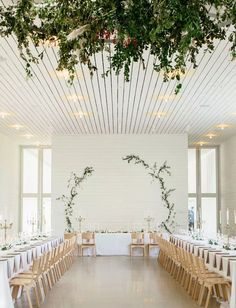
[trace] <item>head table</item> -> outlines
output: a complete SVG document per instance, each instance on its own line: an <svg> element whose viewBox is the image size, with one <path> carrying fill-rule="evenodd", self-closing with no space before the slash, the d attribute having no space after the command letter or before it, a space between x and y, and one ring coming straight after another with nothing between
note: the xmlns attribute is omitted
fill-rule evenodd
<svg viewBox="0 0 236 308"><path fill-rule="evenodd" d="M46 238L38 240L33 240L29 243L25 245L16 245L12 248L8 250L0 251L0 308L14 308L10 290L9 283L9 279L13 277L17 274L28 269L32 262L32 261L48 251L49 251L58 245L64 240L61 236L56 238Z"/></svg>
<svg viewBox="0 0 236 308"><path fill-rule="evenodd" d="M231 308L236 308L236 250L226 250L221 247L223 246L216 245L212 245L206 240L197 240L193 239L189 236L181 235L173 235L170 237L170 241L179 247L183 248L197 256L204 258L205 264L209 269L219 273L223 276L227 278L232 281L231 294L231 298L229 306Z"/></svg>
<svg viewBox="0 0 236 308"><path fill-rule="evenodd" d="M99 256L107 256L130 255L131 233L129 232L107 232L101 233L97 232L96 234L95 232L96 254ZM147 244L146 245L150 243L149 234L150 233L144 233L144 244ZM153 248L150 252L150 256L157 256L158 249L157 248ZM137 248L134 252L134 255L142 255L142 251L139 251ZM78 237L78 244L82 243L81 235L79 232ZM84 253L90 256L91 252L88 248L86 253Z"/></svg>

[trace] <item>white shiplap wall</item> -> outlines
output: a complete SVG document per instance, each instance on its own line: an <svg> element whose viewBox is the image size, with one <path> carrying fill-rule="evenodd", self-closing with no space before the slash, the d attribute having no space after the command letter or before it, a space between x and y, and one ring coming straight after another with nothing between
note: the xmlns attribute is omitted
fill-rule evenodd
<svg viewBox="0 0 236 308"><path fill-rule="evenodd" d="M160 223L166 216L166 211L161 204L159 185L152 182L145 169L139 166L135 166L122 161L122 157L131 154L137 154L150 164L156 161L160 165L166 160L172 169L172 176L167 178L168 187L176 188L172 200L176 203L177 217L177 223L182 226L187 226L187 135L93 135L88 136L55 136L52 141L52 206L53 228L56 233L64 230L64 222L63 207L60 201L56 201L57 197L66 192L67 179L72 171L79 173L87 166L93 166L95 170L94 174L83 185L75 212L77 216L81 215L86 218L83 228L108 229L115 230L145 227L144 217L150 215L155 217L155 224Z"/></svg>
<svg viewBox="0 0 236 308"><path fill-rule="evenodd" d="M229 211L229 222L232 233L236 234L236 225L234 219L234 211L236 211L236 135L221 144L220 149L220 157L221 191L221 198L222 220L222 231L226 233L226 224L227 222L226 217L226 212L228 207Z"/></svg>
<svg viewBox="0 0 236 308"><path fill-rule="evenodd" d="M19 214L19 168L20 164L19 153L19 147L18 143L14 140L4 135L0 134L0 214L2 218L7 220L13 222L13 230L9 231L12 233L18 230Z"/></svg>

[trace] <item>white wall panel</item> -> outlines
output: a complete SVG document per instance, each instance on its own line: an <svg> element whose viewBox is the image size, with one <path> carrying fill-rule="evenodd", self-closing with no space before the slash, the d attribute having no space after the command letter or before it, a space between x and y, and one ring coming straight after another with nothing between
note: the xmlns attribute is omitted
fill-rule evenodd
<svg viewBox="0 0 236 308"><path fill-rule="evenodd" d="M226 217L226 212L228 207L229 211L229 220L231 232L236 232L236 228L235 219L234 215L236 214L236 135L223 143L220 148L220 153L221 175L221 197L222 219L222 227L223 232L227 232L226 224L227 222Z"/></svg>
<svg viewBox="0 0 236 308"><path fill-rule="evenodd" d="M53 228L55 232L61 232L64 228L63 204L55 198L67 192L66 187L68 178L71 172L81 173L86 166L93 166L95 170L94 174L84 183L79 195L79 199L75 208L75 216L81 215L86 218L84 228L108 229L115 230L145 227L144 217L149 215L155 217L155 224L160 223L166 216L166 211L161 204L160 192L158 183L152 183L145 169L140 166L135 166L121 160L128 154L137 154L151 164L156 161L160 166L166 159L172 170L172 177L166 177L167 186L176 188L172 198L176 205L178 225L186 226L187 220L187 135L181 135L100 135L91 136L55 136L52 141L52 188Z"/></svg>
<svg viewBox="0 0 236 308"><path fill-rule="evenodd" d="M11 220L13 223L13 229L12 233L18 229L19 215L19 167L20 163L19 152L19 148L18 143L10 138L0 134L0 214L3 219Z"/></svg>

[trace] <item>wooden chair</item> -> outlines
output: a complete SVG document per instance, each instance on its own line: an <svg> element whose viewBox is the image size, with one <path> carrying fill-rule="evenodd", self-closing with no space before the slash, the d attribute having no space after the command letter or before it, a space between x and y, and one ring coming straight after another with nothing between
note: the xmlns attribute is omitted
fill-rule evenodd
<svg viewBox="0 0 236 308"><path fill-rule="evenodd" d="M157 233L149 233L149 239L150 241L148 245L148 254L150 257L150 252L152 248L156 248L159 247L157 235Z"/></svg>
<svg viewBox="0 0 236 308"><path fill-rule="evenodd" d="M77 236L77 232L72 232L70 233L64 233L64 239L67 240L71 239L72 238L75 236Z"/></svg>
<svg viewBox="0 0 236 308"><path fill-rule="evenodd" d="M34 308L33 307L30 295L30 291L32 288L35 292L36 299L37 303L37 307L40 307L38 289L39 280L38 282L39 277L41 274L41 265L42 259L40 258L35 260L34 259L32 269L24 278L24 275L20 275L19 277L14 277L14 278L10 280L10 285L13 289L12 294L13 299L16 299L18 295L19 289L21 288L26 291L26 294L28 302L30 308Z"/></svg>
<svg viewBox="0 0 236 308"><path fill-rule="evenodd" d="M96 250L95 237L95 233L93 232L86 232L82 233L82 244L79 245L80 255L83 256L83 249L88 248L94 249L93 250L93 255L96 256Z"/></svg>
<svg viewBox="0 0 236 308"><path fill-rule="evenodd" d="M195 259L197 263L198 283L200 286L200 290L198 298L198 304L200 305L204 304L204 300L205 302L205 308L209 306L210 299L212 295L224 301L228 301L230 297L230 288L231 288L229 280L212 272L211 272L205 267L204 260L201 258L196 257ZM205 294L207 290L206 298L205 299Z"/></svg>
<svg viewBox="0 0 236 308"><path fill-rule="evenodd" d="M143 256L145 256L145 252L146 246L144 243L144 233L140 232L132 232L131 235L131 241L132 241L130 245L130 256L133 256L132 251L133 253L133 249L140 248L143 250Z"/></svg>

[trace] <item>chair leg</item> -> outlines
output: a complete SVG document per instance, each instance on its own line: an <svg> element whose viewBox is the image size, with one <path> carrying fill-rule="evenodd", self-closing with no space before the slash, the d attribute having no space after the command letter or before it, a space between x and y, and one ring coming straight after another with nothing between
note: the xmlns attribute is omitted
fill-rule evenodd
<svg viewBox="0 0 236 308"><path fill-rule="evenodd" d="M17 299L17 298L19 291L20 286L16 285L17 286L13 286L12 293L12 297L13 299Z"/></svg>
<svg viewBox="0 0 236 308"><path fill-rule="evenodd" d="M39 297L37 288L36 285L34 289L36 300L38 307L40 307Z"/></svg>
<svg viewBox="0 0 236 308"><path fill-rule="evenodd" d="M206 298L205 308L208 308L210 299L211 297L212 290L212 286L210 286L208 290L207 299Z"/></svg>
<svg viewBox="0 0 236 308"><path fill-rule="evenodd" d="M33 308L31 300L30 295L28 288L26 288L26 294L29 305L30 308Z"/></svg>

